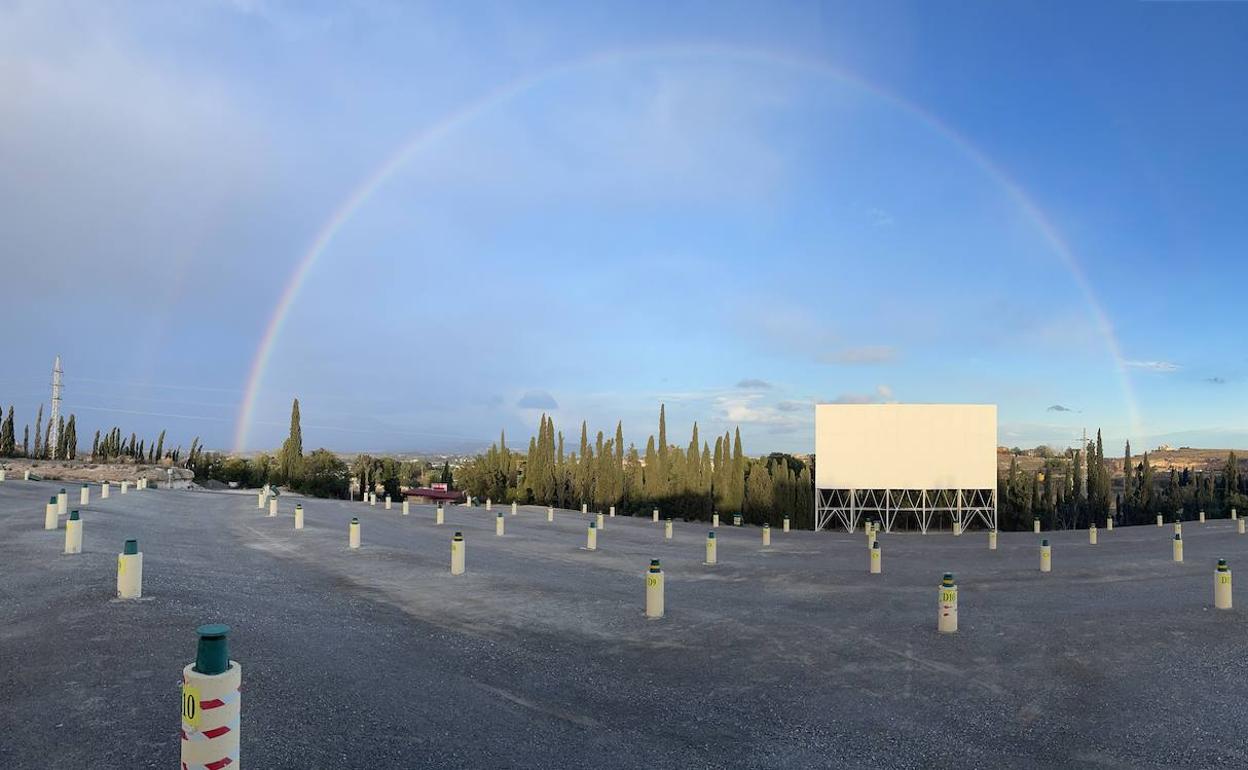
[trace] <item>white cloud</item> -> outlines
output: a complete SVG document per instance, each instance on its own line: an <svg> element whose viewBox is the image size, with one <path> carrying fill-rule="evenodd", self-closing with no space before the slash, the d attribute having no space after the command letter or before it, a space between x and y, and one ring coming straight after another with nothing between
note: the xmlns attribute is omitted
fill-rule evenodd
<svg viewBox="0 0 1248 770"><path fill-rule="evenodd" d="M826 363L830 363L850 365L868 365L889 363L897 359L898 352L893 346L862 346L848 348L821 355L820 360Z"/></svg>
<svg viewBox="0 0 1248 770"><path fill-rule="evenodd" d="M1162 373L1171 373L1177 371L1181 368L1179 365L1166 361L1127 360L1122 362L1126 367Z"/></svg>

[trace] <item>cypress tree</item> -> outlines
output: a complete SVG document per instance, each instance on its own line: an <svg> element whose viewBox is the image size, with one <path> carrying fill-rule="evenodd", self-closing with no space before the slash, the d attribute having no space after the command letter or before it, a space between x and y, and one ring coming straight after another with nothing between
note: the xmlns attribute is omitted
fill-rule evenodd
<svg viewBox="0 0 1248 770"><path fill-rule="evenodd" d="M295 398L292 405L289 434L279 453L278 460L278 477L287 484L296 484L301 476L303 453L300 410L299 401Z"/></svg>
<svg viewBox="0 0 1248 770"><path fill-rule="evenodd" d="M164 458L163 445L167 431L162 430L159 435L155 450L155 458L158 462Z"/></svg>
<svg viewBox="0 0 1248 770"><path fill-rule="evenodd" d="M29 441L30 427L28 423L24 427L24 436L22 446L22 455L25 457L30 457L29 448Z"/></svg>
<svg viewBox="0 0 1248 770"><path fill-rule="evenodd" d="M99 455L100 431L97 429L94 436L91 456L92 462L96 462Z"/></svg>
<svg viewBox="0 0 1248 770"><path fill-rule="evenodd" d="M75 415L71 414L65 428L64 435L64 450L62 456L67 459L71 460L76 459L77 446L76 425L76 419Z"/></svg>
<svg viewBox="0 0 1248 770"><path fill-rule="evenodd" d="M11 404L8 409L7 414L0 426L0 456L13 457L16 451L16 446L14 426L14 408Z"/></svg>
<svg viewBox="0 0 1248 770"><path fill-rule="evenodd" d="M42 417L43 407L40 403L34 434L35 434L35 442L32 456L37 459L42 457L42 445L41 441L42 429Z"/></svg>

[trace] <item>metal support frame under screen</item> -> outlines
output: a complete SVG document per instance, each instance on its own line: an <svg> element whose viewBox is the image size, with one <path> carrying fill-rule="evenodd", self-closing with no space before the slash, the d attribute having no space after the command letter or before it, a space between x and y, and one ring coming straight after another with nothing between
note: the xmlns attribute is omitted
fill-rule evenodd
<svg viewBox="0 0 1248 770"><path fill-rule="evenodd" d="M907 489L817 489L815 503L815 530L821 530L837 522L848 531L855 531L864 515L871 515L880 521L885 532L891 532L898 523L898 516L913 517L918 529L925 534L935 521L939 525L941 519L948 515L951 527L955 523L965 530L978 520L989 530L997 527L997 497L995 489L945 489L931 490Z"/></svg>

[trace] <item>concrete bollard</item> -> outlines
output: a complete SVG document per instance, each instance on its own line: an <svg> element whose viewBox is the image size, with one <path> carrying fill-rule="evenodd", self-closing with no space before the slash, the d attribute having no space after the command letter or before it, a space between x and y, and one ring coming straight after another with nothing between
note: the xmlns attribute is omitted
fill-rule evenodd
<svg viewBox="0 0 1248 770"><path fill-rule="evenodd" d="M1106 527L1107 531L1113 531L1114 525L1114 521L1112 517L1107 517L1106 522Z"/></svg>
<svg viewBox="0 0 1248 770"><path fill-rule="evenodd" d="M742 517L740 513L733 513L733 527L742 527Z"/></svg>
<svg viewBox="0 0 1248 770"><path fill-rule="evenodd" d="M647 618L662 618L664 614L664 577L658 559L652 559L646 576L646 591L645 614Z"/></svg>
<svg viewBox="0 0 1248 770"><path fill-rule="evenodd" d="M1173 561L1179 563L1183 562L1183 542L1180 534L1175 534L1173 538L1173 546L1172 551L1173 557Z"/></svg>
<svg viewBox="0 0 1248 770"><path fill-rule="evenodd" d="M294 530L302 530L304 527L304 511L301 504L296 504L294 511Z"/></svg>
<svg viewBox="0 0 1248 770"><path fill-rule="evenodd" d="M269 505L268 516L273 517L277 516L278 509L278 505L277 498L273 498L269 500Z"/></svg>
<svg viewBox="0 0 1248 770"><path fill-rule="evenodd" d="M656 508L652 510L652 523L658 523L660 519L659 518L659 510L660 509Z"/></svg>
<svg viewBox="0 0 1248 770"><path fill-rule="evenodd" d="M616 514L615 513L615 505L614 507L613 505L609 507L609 517L614 518Z"/></svg>
<svg viewBox="0 0 1248 770"><path fill-rule="evenodd" d="M1237 530L1238 534L1245 534L1245 520L1239 519L1237 522Z"/></svg>
<svg viewBox="0 0 1248 770"><path fill-rule="evenodd" d="M783 519L783 532L787 534L790 530L790 519L787 515Z"/></svg>
<svg viewBox="0 0 1248 770"><path fill-rule="evenodd" d="M1174 533L1177 535L1181 535L1182 531L1182 523L1177 518L1174 523Z"/></svg>
<svg viewBox="0 0 1248 770"><path fill-rule="evenodd" d="M546 513L546 519L549 523L554 521L554 511L553 506L548 506Z"/></svg>
<svg viewBox="0 0 1248 770"><path fill-rule="evenodd" d="M1217 562L1214 579L1214 604L1216 609L1223 610L1232 610L1232 577L1226 559L1219 558Z"/></svg>
<svg viewBox="0 0 1248 770"><path fill-rule="evenodd" d="M512 516L517 515L517 504L514 500L511 504L511 510L510 512Z"/></svg>
<svg viewBox="0 0 1248 770"><path fill-rule="evenodd" d="M392 501L390 495L386 495L384 499L384 509L388 511L392 509Z"/></svg>
<svg viewBox="0 0 1248 770"><path fill-rule="evenodd" d="M1236 520L1238 519L1237 514L1237 509L1233 508L1231 510L1231 518L1232 520Z"/></svg>
<svg viewBox="0 0 1248 770"><path fill-rule="evenodd" d="M68 511L68 500L66 488L61 488L57 496L57 510L58 516L67 515Z"/></svg>
<svg viewBox="0 0 1248 770"><path fill-rule="evenodd" d="M70 512L66 525L64 554L80 554L82 551L82 523L78 509L74 510Z"/></svg>
<svg viewBox="0 0 1248 770"><path fill-rule="evenodd" d="M712 519L712 524L713 528L717 528L720 526L719 521L719 514L714 512Z"/></svg>
<svg viewBox="0 0 1248 770"><path fill-rule="evenodd" d="M31 472L29 469L25 469L24 473L24 477L23 477L25 481L29 481L30 480Z"/></svg>
<svg viewBox="0 0 1248 770"><path fill-rule="evenodd" d="M953 523L953 533L955 537L961 536L962 532L962 526L961 522L955 520Z"/></svg>
<svg viewBox="0 0 1248 770"><path fill-rule="evenodd" d="M762 528L762 545L767 548L771 543L771 533L769 524L764 524Z"/></svg>
<svg viewBox="0 0 1248 770"><path fill-rule="evenodd" d="M704 563L708 565L715 565L717 562L717 547L715 533L712 531L708 533L705 549L706 549L706 558Z"/></svg>
<svg viewBox="0 0 1248 770"><path fill-rule="evenodd" d="M58 528L57 500L55 496L51 496L45 510L45 530L54 530Z"/></svg>
<svg viewBox="0 0 1248 770"><path fill-rule="evenodd" d="M229 627L222 624L211 624L198 627L199 640L195 662L184 667L181 703L181 768L235 768L240 766L240 707L241 665L229 659L227 638Z"/></svg>
<svg viewBox="0 0 1248 770"><path fill-rule="evenodd" d="M988 546L989 550L997 550L997 531L994 529L988 531Z"/></svg>
<svg viewBox="0 0 1248 770"><path fill-rule="evenodd" d="M101 488L101 499L108 499L110 495L110 486L109 482L103 482Z"/></svg>
<svg viewBox="0 0 1248 770"><path fill-rule="evenodd" d="M669 516L665 521L664 531L664 535L665 539L670 540L673 538L673 521Z"/></svg>
<svg viewBox="0 0 1248 770"><path fill-rule="evenodd" d="M1097 529L1094 522L1090 524L1088 531L1089 543L1091 545L1097 545Z"/></svg>
<svg viewBox="0 0 1248 770"><path fill-rule="evenodd" d="M1051 547L1047 538L1041 541L1040 552L1040 571L1043 573L1051 572Z"/></svg>
<svg viewBox="0 0 1248 770"><path fill-rule="evenodd" d="M117 596L121 599L133 599L141 597L142 589L142 553L138 551L137 540L133 539L127 539L124 544L122 553L118 555L117 570Z"/></svg>
<svg viewBox="0 0 1248 770"><path fill-rule="evenodd" d="M1156 526L1161 528L1164 524L1163 519L1163 514L1157 514L1156 519Z"/></svg>
<svg viewBox="0 0 1248 770"><path fill-rule="evenodd" d="M401 515L406 516L410 515L410 505L409 501L405 499L402 503Z"/></svg>
<svg viewBox="0 0 1248 770"><path fill-rule="evenodd" d="M953 573L944 573L938 592L938 633L956 633L958 626L958 592Z"/></svg>
<svg viewBox="0 0 1248 770"><path fill-rule="evenodd" d="M486 503L486 508L487 512L492 510L492 500L488 497Z"/></svg>
<svg viewBox="0 0 1248 770"><path fill-rule="evenodd" d="M435 515L435 524L440 525L444 524L444 508L442 504L438 504Z"/></svg>
<svg viewBox="0 0 1248 770"><path fill-rule="evenodd" d="M451 544L451 575L459 575L465 573L466 555L466 544L463 536L461 532L455 532Z"/></svg>
<svg viewBox="0 0 1248 770"><path fill-rule="evenodd" d="M592 551L597 550L597 531L596 522L591 521L588 525L587 530L587 534L586 549Z"/></svg>
<svg viewBox="0 0 1248 770"><path fill-rule="evenodd" d="M874 541L871 546L870 551L870 557L869 570L870 574L880 574L882 571L882 554L880 545L878 541Z"/></svg>
<svg viewBox="0 0 1248 770"><path fill-rule="evenodd" d="M257 493L258 510L264 510L266 503L266 494L262 491ZM125 488L125 482L123 482L123 493Z"/></svg>
<svg viewBox="0 0 1248 770"><path fill-rule="evenodd" d="M504 536L505 528L505 519L501 511L496 516L496 536Z"/></svg>
<svg viewBox="0 0 1248 770"><path fill-rule="evenodd" d="M1041 523L1039 517L1033 519L1033 533L1039 534L1041 531Z"/></svg>
<svg viewBox="0 0 1248 770"><path fill-rule="evenodd" d="M358 518L353 518L349 525L349 549L358 549L360 546L360 524Z"/></svg>
<svg viewBox="0 0 1248 770"><path fill-rule="evenodd" d="M1205 518L1205 513L1202 509L1198 514L1199 518L1199 523L1205 523L1206 519Z"/></svg>
<svg viewBox="0 0 1248 770"><path fill-rule="evenodd" d="M587 503L582 503L581 510L582 515L587 514Z"/></svg>
<svg viewBox="0 0 1248 770"><path fill-rule="evenodd" d="M601 530L605 529L605 520L604 516L602 512L598 512L596 515L596 519L597 529Z"/></svg>
<svg viewBox="0 0 1248 770"><path fill-rule="evenodd" d="M5 468L0 467L0 483L2 483L6 480L7 476L7 472Z"/></svg>
<svg viewBox="0 0 1248 770"><path fill-rule="evenodd" d="M86 506L89 502L89 486L85 483L81 485L79 499L80 506Z"/></svg>
<svg viewBox="0 0 1248 770"><path fill-rule="evenodd" d="M369 502L370 506L376 506L377 501L377 497L375 492L370 492L369 497Z"/></svg>

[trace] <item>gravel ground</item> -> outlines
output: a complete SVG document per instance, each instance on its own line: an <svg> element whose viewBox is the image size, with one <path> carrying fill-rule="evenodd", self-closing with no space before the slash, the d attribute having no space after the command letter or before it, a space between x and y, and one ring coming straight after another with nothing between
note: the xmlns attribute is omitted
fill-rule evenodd
<svg viewBox="0 0 1248 770"><path fill-rule="evenodd" d="M706 525L678 522L670 543L649 519L609 518L596 553L583 550L586 518L565 510L549 525L543 508L521 507L501 539L483 508L448 508L446 526L434 526L432 506L412 506L410 515L354 503L281 497L278 518L257 511L255 493L151 489L94 501L84 509L84 554L63 556L63 531L43 531L43 503L60 484L8 480L0 495L0 768L176 767L180 669L194 658L196 625L219 621L232 625L231 655L243 665L242 757L254 768L607 767L1243 767L1248 761L1244 611L1212 609L1212 572L1217 556L1248 566L1248 541L1228 520L1185 524L1185 564L1171 562L1171 527L1120 527L1091 547L1084 532L1052 533L1054 573L1038 573L1038 536L1003 532L997 552L988 552L985 533L882 536L884 574L869 576L865 535L776 531L766 550L757 529L719 528L719 565L703 566ZM144 599L128 603L114 600L116 555L126 537L138 537L144 556ZM960 632L950 637L936 634L936 585L943 571L955 571L960 588ZM667 583L665 619L643 618L643 574L650 558L661 558ZM449 540L456 529L467 539L467 575L449 576ZM347 522L361 518L363 549L347 549ZM298 500L305 505L306 530L293 531L291 510Z"/></svg>

